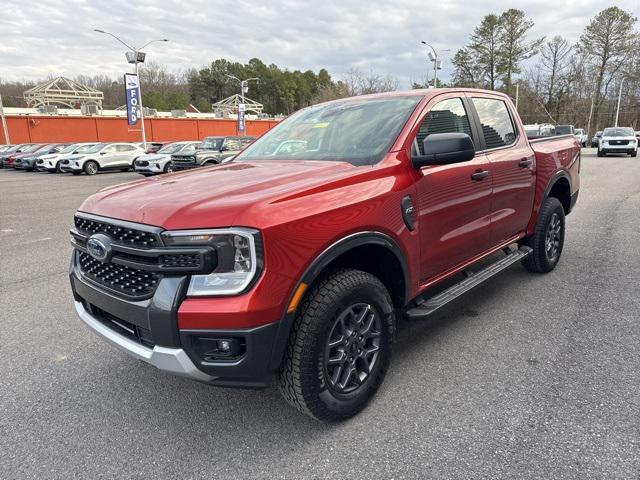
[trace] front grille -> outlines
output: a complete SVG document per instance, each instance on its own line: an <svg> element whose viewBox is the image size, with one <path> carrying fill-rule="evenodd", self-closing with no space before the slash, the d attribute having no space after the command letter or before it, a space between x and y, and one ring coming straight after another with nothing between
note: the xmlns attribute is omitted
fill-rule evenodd
<svg viewBox="0 0 640 480"><path fill-rule="evenodd" d="M104 325L120 334L133 340L149 348L153 348L155 344L152 334L150 330L131 323L117 317L91 304L91 311Z"/></svg>
<svg viewBox="0 0 640 480"><path fill-rule="evenodd" d="M64 165L68 165L70 162L70 160L66 159L64 160L63 160L60 162Z"/></svg>
<svg viewBox="0 0 640 480"><path fill-rule="evenodd" d="M137 166L142 166L140 167L149 166L149 162L144 160L139 160L135 162Z"/></svg>
<svg viewBox="0 0 640 480"><path fill-rule="evenodd" d="M111 290L120 294L131 297L144 298L152 296L158 284L162 277L159 273L142 270L112 263L104 263L95 259L88 254L83 252L78 252L78 264L83 275L90 280Z"/></svg>
<svg viewBox="0 0 640 480"><path fill-rule="evenodd" d="M165 255L161 255L159 258L159 263L164 266L168 268L202 268L201 260L201 256L197 254L169 254Z"/></svg>
<svg viewBox="0 0 640 480"><path fill-rule="evenodd" d="M159 246L160 242L153 233L131 228L124 227L82 217L76 216L74 220L75 226L78 231L89 236L98 233L104 233L109 235L115 242L123 245L144 248L151 248Z"/></svg>
<svg viewBox="0 0 640 480"><path fill-rule="evenodd" d="M40 159L37 161L37 164L43 164L44 162L44 160Z"/></svg>
<svg viewBox="0 0 640 480"><path fill-rule="evenodd" d="M613 145L628 145L629 141L627 140L614 140L609 142Z"/></svg>

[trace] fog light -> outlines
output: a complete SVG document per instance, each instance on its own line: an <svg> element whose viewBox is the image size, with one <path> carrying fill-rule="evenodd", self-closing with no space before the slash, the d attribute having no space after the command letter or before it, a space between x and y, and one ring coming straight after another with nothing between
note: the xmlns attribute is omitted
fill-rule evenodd
<svg viewBox="0 0 640 480"><path fill-rule="evenodd" d="M231 351L231 342L228 340L219 340L218 343L218 350L222 353L230 353Z"/></svg>

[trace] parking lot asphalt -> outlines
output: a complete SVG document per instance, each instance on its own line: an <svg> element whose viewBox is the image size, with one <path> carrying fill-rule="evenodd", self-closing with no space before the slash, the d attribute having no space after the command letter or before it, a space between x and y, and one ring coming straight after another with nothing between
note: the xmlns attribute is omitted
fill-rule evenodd
<svg viewBox="0 0 640 480"><path fill-rule="evenodd" d="M378 395L366 410L346 423L325 425L306 418L286 405L275 388L253 391L214 388L166 374L127 356L97 338L75 318L67 276L70 247L68 233L74 211L83 199L100 188L140 178L135 173L100 174L92 177L0 170L0 479L138 478L328 478L345 479L386 478L608 478L640 478L640 159L624 157L596 158L594 150L583 150L582 185L577 207L568 219L564 254L556 270L548 275L533 275L517 264L427 321L402 324L392 366Z"/></svg>

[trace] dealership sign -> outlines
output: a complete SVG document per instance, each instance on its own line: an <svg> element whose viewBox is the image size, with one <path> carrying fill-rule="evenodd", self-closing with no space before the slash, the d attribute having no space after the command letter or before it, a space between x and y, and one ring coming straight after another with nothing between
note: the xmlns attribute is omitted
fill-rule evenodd
<svg viewBox="0 0 640 480"><path fill-rule="evenodd" d="M238 124L237 126L238 132L244 132L245 130L245 115L246 105L242 103L238 104Z"/></svg>
<svg viewBox="0 0 640 480"><path fill-rule="evenodd" d="M140 116L140 89L138 76L134 74L124 74L126 104L128 124L131 125L136 125Z"/></svg>

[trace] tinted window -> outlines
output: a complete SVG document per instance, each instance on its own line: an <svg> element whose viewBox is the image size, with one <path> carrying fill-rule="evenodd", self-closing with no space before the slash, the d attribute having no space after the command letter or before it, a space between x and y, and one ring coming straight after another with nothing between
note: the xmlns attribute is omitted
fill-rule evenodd
<svg viewBox="0 0 640 480"><path fill-rule="evenodd" d="M125 152L134 150L135 148L134 146L130 145L118 145L117 147L117 151L121 152Z"/></svg>
<svg viewBox="0 0 640 480"><path fill-rule="evenodd" d="M423 147L423 141L429 134L440 133L464 133L472 137L470 122L461 99L459 98L451 98L437 103L429 112L422 121L420 128L416 136L417 146L421 154L424 154Z"/></svg>
<svg viewBox="0 0 640 480"><path fill-rule="evenodd" d="M473 102L478 114L481 124L487 149L503 147L514 143L516 138L514 127L507 107L504 101L495 99L481 98L473 98Z"/></svg>

